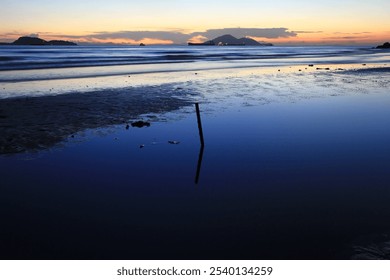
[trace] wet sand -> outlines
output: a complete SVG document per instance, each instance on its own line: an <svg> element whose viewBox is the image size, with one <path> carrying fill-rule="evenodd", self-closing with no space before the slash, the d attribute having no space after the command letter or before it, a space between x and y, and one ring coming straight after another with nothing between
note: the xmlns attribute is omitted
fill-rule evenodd
<svg viewBox="0 0 390 280"><path fill-rule="evenodd" d="M129 88L123 88L115 90L104 90L85 93L71 93L54 96L28 97L13 98L0 100L0 154L8 154L47 149L60 143L73 135L88 129L95 129L120 124L126 125L140 117L143 119L157 121L160 114L179 109L190 104L190 100L182 90L178 93L174 86L169 84L158 88L149 87Z"/></svg>
<svg viewBox="0 0 390 280"><path fill-rule="evenodd" d="M306 99L350 95L369 94L385 91L389 88L389 79L387 78L390 68L382 65L323 65L311 67L303 64L303 66L215 70L196 72L145 74L131 77L132 87L128 85L129 77L125 76L108 77L104 81L97 77L99 86L93 87L91 79L74 79L35 83L10 83L3 85L10 93L6 96L12 96L12 89L19 87L25 92L37 91L36 97L15 94L15 98L0 99L0 155L43 150L61 143L73 135L88 129L97 129L119 124L125 124L147 115L155 121L164 113L171 112L190 106L196 101L204 103L203 108L206 114L215 112L231 107L257 106L277 102L295 102ZM65 91L56 92L55 88L64 88L63 83L68 85ZM110 88L101 88L105 81Z"/></svg>

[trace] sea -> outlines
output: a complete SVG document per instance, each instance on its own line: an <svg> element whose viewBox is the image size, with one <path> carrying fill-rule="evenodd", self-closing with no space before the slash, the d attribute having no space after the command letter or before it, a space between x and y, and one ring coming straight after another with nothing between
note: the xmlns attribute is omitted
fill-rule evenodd
<svg viewBox="0 0 390 280"><path fill-rule="evenodd" d="M126 46L33 46L0 46L0 67L1 75L0 82L20 81L41 79L64 78L72 78L102 75L109 75L197 70L256 67L292 65L309 63L316 64L381 63L389 63L388 51L376 49L371 46L291 46L255 47L245 46L235 47L197 46L148 46L144 47ZM38 71L32 72L26 70L46 70L51 69L50 71ZM126 67L111 67L113 66L128 66Z"/></svg>
<svg viewBox="0 0 390 280"><path fill-rule="evenodd" d="M390 229L390 143L390 52L368 46L283 46L261 47L149 46L75 46L68 47L0 46L0 259L111 259L118 260L193 259L288 260L389 259ZM200 140L200 126L203 132L204 146ZM201 108L197 115L195 103Z"/></svg>

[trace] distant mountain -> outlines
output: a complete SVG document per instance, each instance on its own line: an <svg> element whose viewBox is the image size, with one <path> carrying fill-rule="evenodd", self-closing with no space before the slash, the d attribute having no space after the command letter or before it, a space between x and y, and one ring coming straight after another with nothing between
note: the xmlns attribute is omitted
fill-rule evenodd
<svg viewBox="0 0 390 280"><path fill-rule="evenodd" d="M238 39L239 41L244 43L245 45L256 46L256 45L259 46L274 46L272 45L274 44L270 43L259 42L253 39L245 37Z"/></svg>
<svg viewBox="0 0 390 280"><path fill-rule="evenodd" d="M52 45L68 46L76 46L77 44L73 42L61 40L52 40L47 42L49 43L47 44Z"/></svg>
<svg viewBox="0 0 390 280"><path fill-rule="evenodd" d="M214 39L211 41L214 41L216 45L245 45L244 42L241 41L233 36L229 34L227 34L222 36L221 36Z"/></svg>
<svg viewBox="0 0 390 280"><path fill-rule="evenodd" d="M74 46L78 44L72 42L60 40L57 40L47 41L40 38L34 37L30 37L24 36L26 37L21 37L12 43L14 45L33 45L40 46L47 45L66 46Z"/></svg>
<svg viewBox="0 0 390 280"><path fill-rule="evenodd" d="M233 36L229 34L228 34L221 36L209 41L207 41L203 43L189 43L189 45L201 45L208 46L212 45L227 46L273 46L273 44L269 43L261 43L253 39L246 37L245 37L238 39Z"/></svg>
<svg viewBox="0 0 390 280"><path fill-rule="evenodd" d="M20 37L15 41L11 44L18 45L47 45L47 41L44 40L39 38L33 37Z"/></svg>

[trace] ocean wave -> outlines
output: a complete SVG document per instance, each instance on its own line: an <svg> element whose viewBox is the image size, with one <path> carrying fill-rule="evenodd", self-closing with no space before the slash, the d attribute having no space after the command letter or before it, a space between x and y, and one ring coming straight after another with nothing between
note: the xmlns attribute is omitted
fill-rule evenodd
<svg viewBox="0 0 390 280"><path fill-rule="evenodd" d="M69 48L63 47L39 48L30 46L22 47L7 46L0 48L0 71L35 69L41 69L96 66L115 65L148 64L165 62L214 61L261 60L270 59L289 62L290 59L305 58L316 58L330 60L342 57L347 58L353 56L378 55L387 56L388 60L388 53L379 53L372 49L368 48L346 47L204 47L200 48L187 46L148 47L144 48L134 47L86 47L82 46Z"/></svg>

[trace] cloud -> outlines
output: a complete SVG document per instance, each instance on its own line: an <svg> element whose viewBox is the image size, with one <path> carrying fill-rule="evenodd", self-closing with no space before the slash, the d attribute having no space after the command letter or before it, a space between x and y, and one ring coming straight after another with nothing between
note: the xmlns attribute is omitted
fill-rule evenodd
<svg viewBox="0 0 390 280"><path fill-rule="evenodd" d="M151 38L155 39L171 41L176 42L182 42L188 40L188 35L180 32L160 31L120 31L118 32L104 32L88 35L84 37L87 37L101 39L131 39L137 41L141 40L145 38Z"/></svg>
<svg viewBox="0 0 390 280"><path fill-rule="evenodd" d="M106 32L104 31L91 33L86 35L63 35L41 32L39 33L44 36L44 39L61 39L77 41L81 43L85 42L94 43L113 43L138 44L141 42L149 44L184 44L190 41L193 42L203 42L226 34L230 34L238 38L245 37L251 37L258 40L284 38L296 37L298 32L290 31L286 28L224 28L220 29L211 29L199 32L191 32L184 30L177 29L165 31L128 31ZM40 34L30 34L31 37L38 37Z"/></svg>
<svg viewBox="0 0 390 280"><path fill-rule="evenodd" d="M111 42L109 41L118 42L141 42L147 40L152 40L169 43L182 44L189 41L196 42L206 41L226 34L230 34L238 38L245 37L249 37L271 39L292 37L296 37L298 33L290 31L286 28L224 28L222 29L211 29L201 32L184 33L184 31L129 31L107 32L98 32L82 36L65 36L69 39L84 41L99 42Z"/></svg>
<svg viewBox="0 0 390 280"><path fill-rule="evenodd" d="M196 43L200 43L204 42L208 40L208 38L202 35L198 35L194 36L188 40L189 42Z"/></svg>
<svg viewBox="0 0 390 280"><path fill-rule="evenodd" d="M357 35L368 34L372 34L372 32L356 32L352 33L346 32L333 32L333 34L338 35Z"/></svg>
<svg viewBox="0 0 390 280"><path fill-rule="evenodd" d="M372 36L367 35L367 33L351 33L353 34L357 34L357 36L353 35L345 36L338 36L326 37L323 39L330 40L360 40L368 39ZM344 35L345 35L345 33L341 33ZM359 36L358 34L363 34Z"/></svg>
<svg viewBox="0 0 390 280"><path fill-rule="evenodd" d="M210 29L204 32L196 32L192 35L201 35L206 37L210 39L226 34L230 34L235 37L241 38L242 37L254 37L272 39L291 37L296 37L297 33L290 31L286 28L226 28L222 29Z"/></svg>
<svg viewBox="0 0 390 280"><path fill-rule="evenodd" d="M301 34L314 34L323 33L323 31L293 31L294 33Z"/></svg>
<svg viewBox="0 0 390 280"><path fill-rule="evenodd" d="M136 44L142 42L152 44L171 44L173 43L178 44L185 43L192 37L187 34L182 33L177 31L120 31L116 32L97 32L90 34L77 36L73 35L65 36L61 36L70 40L75 40L81 42L102 43L106 43L110 42L119 43Z"/></svg>
<svg viewBox="0 0 390 280"><path fill-rule="evenodd" d="M363 39L368 37L356 36L343 36L341 37L328 37L325 39L340 40L348 40Z"/></svg>

